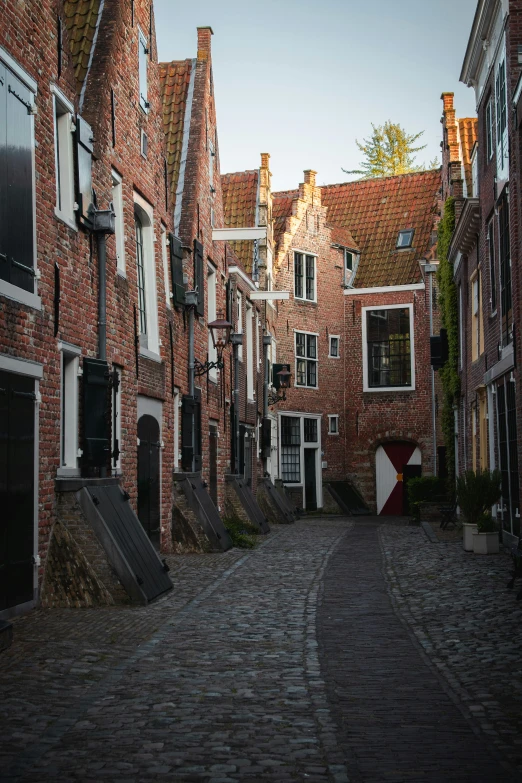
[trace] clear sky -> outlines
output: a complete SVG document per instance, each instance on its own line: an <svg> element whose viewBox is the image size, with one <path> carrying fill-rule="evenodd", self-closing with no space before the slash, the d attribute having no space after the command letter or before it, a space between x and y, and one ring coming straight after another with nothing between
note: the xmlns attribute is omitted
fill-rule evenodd
<svg viewBox="0 0 522 783"><path fill-rule="evenodd" d="M258 168L261 152L270 152L273 190L294 188L302 179L303 169L316 169L320 185L352 179L340 170L358 168L361 156L354 141L371 135L371 123L382 124L387 120L401 124L409 134L424 130L423 142L428 147L417 155L419 164L440 156L442 91L454 91L457 117L475 115L474 91L458 82L477 0L310 0L191 0L155 0L156 28L160 61L196 57L196 26L209 25L213 28L212 50L221 168L222 173Z"/></svg>

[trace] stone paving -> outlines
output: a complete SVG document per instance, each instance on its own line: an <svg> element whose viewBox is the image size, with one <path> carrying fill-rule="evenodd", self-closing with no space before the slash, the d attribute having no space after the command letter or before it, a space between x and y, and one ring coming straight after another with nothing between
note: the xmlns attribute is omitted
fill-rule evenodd
<svg viewBox="0 0 522 783"><path fill-rule="evenodd" d="M169 557L175 589L149 607L35 611L16 622L14 646L0 656L0 780L63 783L177 781L217 783L236 781L301 781L343 783L350 781L507 781L513 779L498 755L520 763L518 688L521 608L504 588L505 556L470 560L456 545L430 544L422 530L375 521L355 522L340 518L321 518L277 528L253 551L232 550L224 554ZM476 682L461 661L483 664ZM449 725L437 733L441 715Z"/></svg>

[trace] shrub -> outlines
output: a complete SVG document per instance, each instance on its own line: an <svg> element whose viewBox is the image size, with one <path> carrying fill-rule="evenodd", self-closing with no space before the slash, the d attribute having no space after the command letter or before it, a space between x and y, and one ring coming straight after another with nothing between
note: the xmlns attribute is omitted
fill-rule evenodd
<svg viewBox="0 0 522 783"><path fill-rule="evenodd" d="M492 506L497 503L501 495L501 476L500 471L479 471L468 470L457 478L457 502L467 522L478 525L481 519L487 516Z"/></svg>
<svg viewBox="0 0 522 783"><path fill-rule="evenodd" d="M411 512L414 517L419 518L420 514L420 504L424 502L432 502L440 499L444 489L439 478L435 476L423 476L410 479L407 484L407 489L410 508Z"/></svg>
<svg viewBox="0 0 522 783"><path fill-rule="evenodd" d="M491 514L486 512L479 517L477 521L477 529L479 533L498 532L498 526L495 519L492 518Z"/></svg>
<svg viewBox="0 0 522 783"><path fill-rule="evenodd" d="M234 547L252 549L257 545L256 527L242 521L237 517L223 518L223 523L231 539Z"/></svg>

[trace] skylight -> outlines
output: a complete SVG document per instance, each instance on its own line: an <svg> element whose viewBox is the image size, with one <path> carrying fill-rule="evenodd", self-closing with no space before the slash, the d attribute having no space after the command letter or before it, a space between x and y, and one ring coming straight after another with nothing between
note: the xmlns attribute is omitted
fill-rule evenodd
<svg viewBox="0 0 522 783"><path fill-rule="evenodd" d="M411 247L414 233L414 229L410 229L406 230L402 230L399 232L396 247L399 249Z"/></svg>

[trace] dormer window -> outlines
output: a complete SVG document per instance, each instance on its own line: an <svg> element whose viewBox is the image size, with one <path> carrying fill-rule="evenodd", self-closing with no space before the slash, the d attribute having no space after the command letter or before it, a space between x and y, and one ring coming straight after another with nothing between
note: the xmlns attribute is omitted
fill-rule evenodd
<svg viewBox="0 0 522 783"><path fill-rule="evenodd" d="M345 250L345 266L346 270L352 272L354 267L354 255L351 251Z"/></svg>
<svg viewBox="0 0 522 783"><path fill-rule="evenodd" d="M414 229L409 229L405 230L401 230L398 235L396 247L398 249L402 249L411 247L413 239L414 233Z"/></svg>

